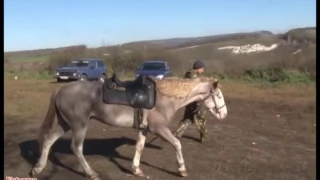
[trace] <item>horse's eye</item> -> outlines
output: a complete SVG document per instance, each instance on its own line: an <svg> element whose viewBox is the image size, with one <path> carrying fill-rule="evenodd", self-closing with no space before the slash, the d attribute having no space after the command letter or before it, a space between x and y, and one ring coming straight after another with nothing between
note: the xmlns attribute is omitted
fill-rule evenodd
<svg viewBox="0 0 320 180"><path fill-rule="evenodd" d="M221 98L221 94L219 93L220 92L214 91L213 90L212 95L216 96L220 99Z"/></svg>

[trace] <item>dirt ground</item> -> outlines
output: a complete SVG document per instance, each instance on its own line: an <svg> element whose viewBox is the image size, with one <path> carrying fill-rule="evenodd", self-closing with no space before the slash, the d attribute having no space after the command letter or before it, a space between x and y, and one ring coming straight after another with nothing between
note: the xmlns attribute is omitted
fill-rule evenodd
<svg viewBox="0 0 320 180"><path fill-rule="evenodd" d="M174 180L178 179L193 180L197 179L212 180L240 180L244 179L257 180L280 180L284 179L297 180L313 180L317 177L315 163L316 157L315 146L316 140L315 135L316 129L315 86L306 85L294 86L285 85L278 87L265 87L223 82L222 88L228 108L228 116L225 121L219 121L208 115L208 128L210 133L209 140L203 144L198 143L199 135L194 125L190 127L181 139L184 157L189 176L185 178L177 177L177 166L173 147L160 139L155 140L144 149L141 161L141 167L152 180ZM50 81L21 79L16 80L5 78L5 115L4 122L5 126L4 143L4 176L27 177L30 169L38 157L36 138L39 126L43 120L48 107L50 93L63 84L50 83ZM106 180L124 180L145 179L132 176L131 171L131 165L135 147L136 131L132 129L125 129L109 127L98 122L92 122L84 146L84 154L90 165ZM85 179L83 172L77 160L70 149L69 133L54 144L47 166L37 179L43 180L76 180ZM172 131L176 128L183 111L179 111L174 122L171 127ZM146 141L148 142L154 137L151 133Z"/></svg>

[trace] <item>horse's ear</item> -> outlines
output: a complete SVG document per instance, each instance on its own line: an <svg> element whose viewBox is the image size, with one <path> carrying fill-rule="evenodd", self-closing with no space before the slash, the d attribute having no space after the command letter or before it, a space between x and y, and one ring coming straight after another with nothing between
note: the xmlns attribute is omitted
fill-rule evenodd
<svg viewBox="0 0 320 180"><path fill-rule="evenodd" d="M214 90L215 89L219 87L219 80L218 79L214 79L213 86Z"/></svg>

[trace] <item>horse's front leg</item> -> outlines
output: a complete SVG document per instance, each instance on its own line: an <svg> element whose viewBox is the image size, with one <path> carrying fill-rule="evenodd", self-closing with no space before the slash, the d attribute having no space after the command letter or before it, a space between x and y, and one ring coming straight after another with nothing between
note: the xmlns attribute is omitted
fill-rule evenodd
<svg viewBox="0 0 320 180"><path fill-rule="evenodd" d="M133 161L132 167L133 171L133 174L137 176L144 176L144 174L140 168L140 161L141 155L145 145L146 135L147 135L147 131L139 131L137 140L136 144L136 148L135 155Z"/></svg>
<svg viewBox="0 0 320 180"><path fill-rule="evenodd" d="M177 161L179 168L178 168L180 175L184 177L188 176L185 165L184 159L182 153L182 147L180 142L172 133L168 127L167 127L161 126L163 127L158 127L156 130L156 134L157 134L165 140L172 144L173 146L176 150L176 155Z"/></svg>

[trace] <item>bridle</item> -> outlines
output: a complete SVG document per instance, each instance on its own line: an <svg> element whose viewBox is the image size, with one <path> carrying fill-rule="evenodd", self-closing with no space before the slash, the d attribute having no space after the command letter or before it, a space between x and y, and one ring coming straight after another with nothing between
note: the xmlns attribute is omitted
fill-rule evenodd
<svg viewBox="0 0 320 180"><path fill-rule="evenodd" d="M216 101L214 97L215 95L215 91L214 93L212 89L211 88L210 95L208 96L209 97L207 98L212 97L213 101L215 105L215 108L214 106L216 113L218 113L220 109L226 106L226 104L225 103L219 107L217 107L217 105Z"/></svg>
<svg viewBox="0 0 320 180"><path fill-rule="evenodd" d="M219 107L215 106L215 109L217 113L218 113L220 109L226 106L226 104L223 104L223 105ZM213 100L214 102L216 101L214 100ZM216 103L215 102L215 104L216 104Z"/></svg>

